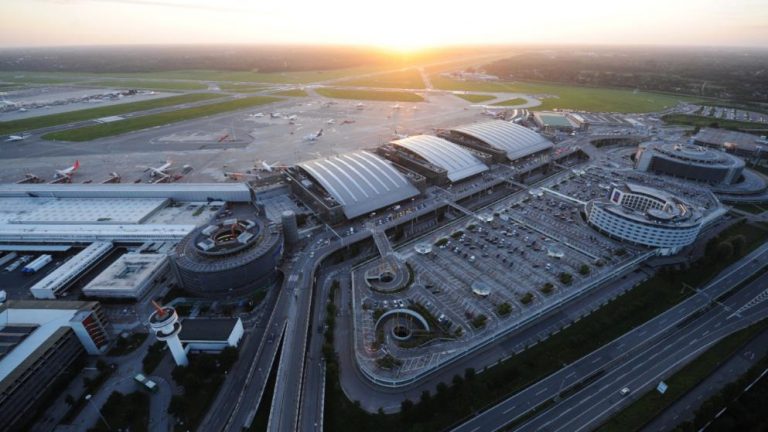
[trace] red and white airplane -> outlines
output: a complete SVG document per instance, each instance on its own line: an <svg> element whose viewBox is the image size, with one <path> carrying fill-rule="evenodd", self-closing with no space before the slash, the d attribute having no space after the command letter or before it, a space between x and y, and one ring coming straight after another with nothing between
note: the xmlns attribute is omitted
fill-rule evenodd
<svg viewBox="0 0 768 432"><path fill-rule="evenodd" d="M56 178L69 177L71 177L74 173L74 172L78 170L80 166L79 160L76 160L74 164L70 167L62 170L56 170L55 175Z"/></svg>

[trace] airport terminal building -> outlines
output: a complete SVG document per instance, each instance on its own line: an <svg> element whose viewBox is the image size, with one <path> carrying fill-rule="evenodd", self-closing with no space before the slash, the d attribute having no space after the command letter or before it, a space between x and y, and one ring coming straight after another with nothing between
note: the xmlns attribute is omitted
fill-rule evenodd
<svg viewBox="0 0 768 432"><path fill-rule="evenodd" d="M490 155L495 162L519 161L549 154L554 146L552 142L535 132L518 124L501 120L493 120L484 122L461 126L442 131L437 135L459 145L465 146Z"/></svg>

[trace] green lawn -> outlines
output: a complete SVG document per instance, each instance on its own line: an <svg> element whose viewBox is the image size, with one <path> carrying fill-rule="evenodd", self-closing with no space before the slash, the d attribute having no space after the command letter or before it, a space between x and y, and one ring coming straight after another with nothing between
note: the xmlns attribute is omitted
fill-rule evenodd
<svg viewBox="0 0 768 432"><path fill-rule="evenodd" d="M726 360L731 356L743 345L760 332L768 328L768 320L763 320L725 338L711 347L690 363L665 381L669 387L663 395L654 389L647 392L639 399L614 416L599 428L598 432L619 432L639 430L646 424L712 373Z"/></svg>
<svg viewBox="0 0 768 432"><path fill-rule="evenodd" d="M523 98L515 98L511 99L499 102L492 104L495 106L514 106L523 104L527 102L527 100Z"/></svg>
<svg viewBox="0 0 768 432"><path fill-rule="evenodd" d="M497 92L522 93L540 96L543 104L535 109L548 110L559 108L601 112L652 112L676 105L678 101L692 101L697 100L689 96L681 96L647 92L636 92L632 90L624 89L594 88L555 84L532 83L522 82L500 82L458 81L438 76L430 77L435 88L447 90L459 90L485 92Z"/></svg>
<svg viewBox="0 0 768 432"><path fill-rule="evenodd" d="M751 129L764 130L768 130L768 124L750 122L746 122L731 120L719 119L711 117L691 115L681 114L672 114L661 117L666 123L686 125L702 127L717 127L732 130L747 130Z"/></svg>
<svg viewBox="0 0 768 432"><path fill-rule="evenodd" d="M162 81L140 80L98 80L94 81L86 81L78 84L99 87L133 88L159 90L194 90L207 89L208 85L199 82L177 81Z"/></svg>
<svg viewBox="0 0 768 432"><path fill-rule="evenodd" d="M337 88L319 88L315 91L322 96L332 98L360 100L394 101L407 102L421 102L425 100L422 97L412 92L398 91L380 91L356 90Z"/></svg>
<svg viewBox="0 0 768 432"><path fill-rule="evenodd" d="M479 103L491 100L497 97L493 95L481 94L455 94L453 95L468 101L472 103Z"/></svg>
<svg viewBox="0 0 768 432"><path fill-rule="evenodd" d="M269 86L250 83L231 83L223 82L218 84L219 88L224 91L228 91L248 93L257 92L265 90Z"/></svg>
<svg viewBox="0 0 768 432"><path fill-rule="evenodd" d="M196 107L132 118L119 121L46 134L43 138L49 140L76 141L87 141L104 137L118 135L134 131L217 114L275 102L277 98L258 96L250 97Z"/></svg>
<svg viewBox="0 0 768 432"><path fill-rule="evenodd" d="M337 82L336 85L347 86L372 87L394 88L415 89L423 89L425 86L420 73L417 69L412 68L407 70L393 72L354 79L346 80Z"/></svg>
<svg viewBox="0 0 768 432"><path fill-rule="evenodd" d="M301 89L291 89L289 90L285 90L272 93L274 95L280 96L299 97L304 97L308 96L307 92L305 90Z"/></svg>
<svg viewBox="0 0 768 432"><path fill-rule="evenodd" d="M28 118L4 122L0 122L0 135L59 125L111 116L182 104L207 100L222 97L222 95L215 94L197 93L135 102L112 105L42 116Z"/></svg>

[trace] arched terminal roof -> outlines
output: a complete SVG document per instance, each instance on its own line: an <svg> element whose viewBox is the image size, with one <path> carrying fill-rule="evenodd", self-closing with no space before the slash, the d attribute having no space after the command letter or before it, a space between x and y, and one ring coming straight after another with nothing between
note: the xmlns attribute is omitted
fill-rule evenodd
<svg viewBox="0 0 768 432"><path fill-rule="evenodd" d="M419 135L393 141L392 144L406 149L416 154L429 162L446 170L448 179L453 182L469 177L488 170L487 166L474 156L471 152L460 146L438 137L426 135Z"/></svg>
<svg viewBox="0 0 768 432"><path fill-rule="evenodd" d="M553 147L553 143L532 130L514 123L501 120L490 121L467 125L450 129L449 131L466 135L481 141L493 148L507 152L507 157L511 160L518 159Z"/></svg>
<svg viewBox="0 0 768 432"><path fill-rule="evenodd" d="M347 218L353 218L418 195L419 191L397 170L387 161L367 151L359 151L336 156L303 162L298 165L315 179L334 199L342 205L343 211Z"/></svg>

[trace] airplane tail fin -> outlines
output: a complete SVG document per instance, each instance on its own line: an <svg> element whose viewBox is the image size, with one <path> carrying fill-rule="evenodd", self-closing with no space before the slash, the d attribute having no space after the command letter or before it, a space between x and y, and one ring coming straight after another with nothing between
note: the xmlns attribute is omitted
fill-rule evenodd
<svg viewBox="0 0 768 432"><path fill-rule="evenodd" d="M80 165L79 160L76 160L73 166L73 171L77 171L75 170L79 169Z"/></svg>

